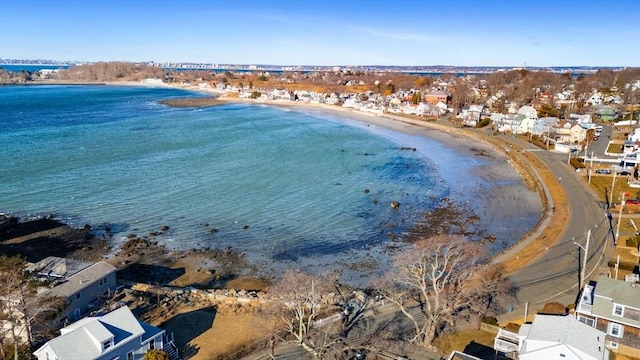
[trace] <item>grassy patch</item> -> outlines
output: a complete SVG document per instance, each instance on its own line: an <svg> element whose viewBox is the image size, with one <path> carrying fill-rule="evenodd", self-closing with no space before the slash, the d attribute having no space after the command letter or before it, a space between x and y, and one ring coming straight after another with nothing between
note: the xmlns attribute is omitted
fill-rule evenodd
<svg viewBox="0 0 640 360"><path fill-rule="evenodd" d="M609 143L609 144L606 150L607 153L617 153L622 154L623 152L623 145L619 144Z"/></svg>
<svg viewBox="0 0 640 360"><path fill-rule="evenodd" d="M433 345L443 354L449 354L454 350L463 351L468 344L472 342L478 343L486 346L492 348L494 343L495 333L482 330L466 330L463 331L447 334L441 336L435 340Z"/></svg>
<svg viewBox="0 0 640 360"><path fill-rule="evenodd" d="M628 198L638 198L640 195L640 189L628 187L627 178L622 176L616 176L615 182L614 184L612 176L591 175L591 186L601 200L606 201L609 199L613 199L613 203L620 202L620 193L629 193ZM612 183L614 187L613 197L611 198L611 193Z"/></svg>

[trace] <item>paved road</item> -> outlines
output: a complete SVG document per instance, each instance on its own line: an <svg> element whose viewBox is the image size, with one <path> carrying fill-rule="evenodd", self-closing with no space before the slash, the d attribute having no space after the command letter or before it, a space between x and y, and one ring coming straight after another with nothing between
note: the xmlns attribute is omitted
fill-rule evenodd
<svg viewBox="0 0 640 360"><path fill-rule="evenodd" d="M567 164L567 155L544 151L534 145L510 137L508 140L539 157L556 176L566 192L569 203L569 216L566 227L556 243L539 256L534 262L518 271L509 277L517 289L516 296L512 304L502 303L508 307L513 307L513 312L500 316L501 322L523 316L523 304L528 302L532 310L539 309L547 302L556 301L566 304L574 302L578 293L578 289L581 249L574 241L585 247L587 230L591 230L586 279L597 277L602 270L601 266L605 250L613 248L612 224L609 220L604 209L604 203L598 200L593 192L574 172L573 168Z"/></svg>

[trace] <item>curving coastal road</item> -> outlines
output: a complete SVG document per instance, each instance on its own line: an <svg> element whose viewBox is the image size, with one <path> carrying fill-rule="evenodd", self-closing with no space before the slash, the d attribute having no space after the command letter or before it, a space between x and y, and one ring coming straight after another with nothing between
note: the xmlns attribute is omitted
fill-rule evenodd
<svg viewBox="0 0 640 360"><path fill-rule="evenodd" d="M586 276L587 279L596 277L603 271L600 266L605 258L605 250L613 248L612 225L604 209L604 205L582 179L576 175L572 167L567 164L567 155L554 153L543 150L532 144L510 137L504 137L505 141L537 156L557 178L566 193L568 201L569 213L564 230L559 236L557 241L543 252L531 263L511 274L508 278L515 287L515 298L500 299L499 303L506 309L506 313L499 317L501 324L524 316L524 303L529 303L529 315L541 308L548 302L560 302L566 305L574 303L578 294L578 289L582 250L575 242L585 247L587 230L591 230ZM554 216L552 204L549 216Z"/></svg>

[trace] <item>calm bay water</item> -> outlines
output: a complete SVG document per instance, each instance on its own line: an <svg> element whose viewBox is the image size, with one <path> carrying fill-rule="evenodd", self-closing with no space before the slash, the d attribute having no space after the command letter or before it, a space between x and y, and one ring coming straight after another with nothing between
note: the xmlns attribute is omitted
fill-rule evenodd
<svg viewBox="0 0 640 360"><path fill-rule="evenodd" d="M454 190L464 185L486 187L496 186L468 175L484 161L441 148L442 144L424 137L410 136L317 112L290 110L265 106L232 104L203 109L177 109L159 105L157 100L195 95L181 90L159 88L98 86L0 86L0 211L24 215L52 213L75 225L88 223L100 228L109 227L119 240L129 233L146 235L167 224L171 229L155 239L177 248L204 246L224 247L229 246L270 259L289 260L305 257L336 254L381 243L387 240L389 232L397 235L408 231L421 217L422 212L434 207L444 197L464 198L464 193ZM534 225L539 214L532 213L516 231L520 236ZM400 146L420 147L420 151L401 151ZM388 205L395 200L402 204L397 211ZM511 230L508 241L516 241Z"/></svg>

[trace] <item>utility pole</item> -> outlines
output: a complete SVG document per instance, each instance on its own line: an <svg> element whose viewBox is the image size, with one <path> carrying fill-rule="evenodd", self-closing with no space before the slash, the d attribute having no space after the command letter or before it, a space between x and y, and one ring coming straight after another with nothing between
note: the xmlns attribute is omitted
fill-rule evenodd
<svg viewBox="0 0 640 360"><path fill-rule="evenodd" d="M587 232L585 248L585 252L583 262L582 273L581 277L583 285L583 287L586 279L586 272L588 256L589 246L590 242L591 230L588 230Z"/></svg>
<svg viewBox="0 0 640 360"><path fill-rule="evenodd" d="M580 271L580 275L579 286L581 290L584 287L586 272L589 244L590 242L591 230L588 230L586 236L586 240L585 247L574 241L573 244L577 245L580 249L583 254L582 255L582 263Z"/></svg>
<svg viewBox="0 0 640 360"><path fill-rule="evenodd" d="M616 176L617 172L616 169L614 169L613 174L613 178L612 183L610 196L609 201L609 208L612 206L613 202L613 196L615 184Z"/></svg>
<svg viewBox="0 0 640 360"><path fill-rule="evenodd" d="M625 195L626 195L623 191L621 194L621 200L619 214L617 226L616 230L616 234L614 244L615 245L617 246L617 241L619 237L620 227L622 216L622 212L625 202Z"/></svg>

